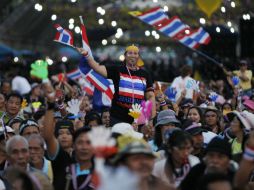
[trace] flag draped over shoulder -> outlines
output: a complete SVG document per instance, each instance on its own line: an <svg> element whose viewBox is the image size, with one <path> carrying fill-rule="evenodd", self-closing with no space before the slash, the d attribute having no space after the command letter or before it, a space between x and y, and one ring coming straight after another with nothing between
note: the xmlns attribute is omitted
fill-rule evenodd
<svg viewBox="0 0 254 190"><path fill-rule="evenodd" d="M156 7L147 11L142 13L143 12L133 11L128 13L131 14L131 15L152 26L158 30L165 35L174 39L178 41L188 47L194 49L198 48L200 44L205 44L205 45L209 43L211 39L209 34L201 27L199 29L195 30L192 29L187 25L181 21L179 17L175 16L171 18L169 18L161 7ZM185 31L188 30L188 32Z"/></svg>

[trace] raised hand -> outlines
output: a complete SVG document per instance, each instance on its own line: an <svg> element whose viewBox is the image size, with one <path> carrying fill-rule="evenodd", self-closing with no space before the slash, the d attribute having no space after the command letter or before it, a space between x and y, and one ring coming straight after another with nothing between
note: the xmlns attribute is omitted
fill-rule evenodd
<svg viewBox="0 0 254 190"><path fill-rule="evenodd" d="M216 102L217 98L218 98L218 94L214 92L211 92L209 96L209 97L212 102Z"/></svg>
<svg viewBox="0 0 254 190"><path fill-rule="evenodd" d="M66 109L70 114L71 112L74 116L78 117L78 113L79 115L81 101L77 99L71 99L68 103L67 102L68 106Z"/></svg>
<svg viewBox="0 0 254 190"><path fill-rule="evenodd" d="M240 81L239 77L237 76L233 76L231 79L234 85L234 86L238 86L238 85Z"/></svg>
<svg viewBox="0 0 254 190"><path fill-rule="evenodd" d="M42 60L39 60L35 61L35 62L31 64L31 69L30 74L31 76L44 80L42 79L47 79L48 77L48 63L46 61Z"/></svg>
<svg viewBox="0 0 254 190"><path fill-rule="evenodd" d="M168 87L165 92L165 94L169 99L170 101L175 102L175 100L177 92L175 88Z"/></svg>
<svg viewBox="0 0 254 190"><path fill-rule="evenodd" d="M135 121L138 117L139 119L139 117L141 113L142 108L140 104L133 104L131 109L129 109L129 111L128 115L129 115L134 118Z"/></svg>

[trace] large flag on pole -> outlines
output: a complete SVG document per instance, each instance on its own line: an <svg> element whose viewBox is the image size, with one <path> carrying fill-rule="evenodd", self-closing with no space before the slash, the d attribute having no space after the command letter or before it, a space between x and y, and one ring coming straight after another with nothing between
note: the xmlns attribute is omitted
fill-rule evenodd
<svg viewBox="0 0 254 190"><path fill-rule="evenodd" d="M210 37L208 33L201 27L199 29L195 30L190 29L190 27L182 22L179 17L174 16L176 17L168 18L168 17L162 8L158 7L149 10L143 13L136 11L128 12L133 16L138 18L142 21L152 26L161 32L165 35L179 41L179 42L192 49L196 49L200 44L207 44L209 43L211 38ZM190 32L185 32L188 30Z"/></svg>

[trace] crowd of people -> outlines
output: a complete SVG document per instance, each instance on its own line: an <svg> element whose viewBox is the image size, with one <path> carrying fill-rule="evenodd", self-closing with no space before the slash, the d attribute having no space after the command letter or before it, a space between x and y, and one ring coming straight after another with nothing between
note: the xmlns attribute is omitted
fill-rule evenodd
<svg viewBox="0 0 254 190"><path fill-rule="evenodd" d="M252 71L248 69L248 63L243 60L239 62L239 71L229 71L222 65L218 65L228 80L206 83L192 79L192 68L185 64L181 69L180 75L173 80L170 86L164 88L154 83L150 73L145 70L140 62L140 54L138 46L132 45L126 48L124 62L118 65L110 66L101 65L95 61L90 52L82 48L77 48L89 66L102 76L113 81L115 92L110 107L103 107L100 112L93 109L92 99L78 82L72 81L64 77L52 77L48 75L48 69L44 61L38 61L31 66L31 74L29 79L19 75L8 78L3 74L1 83L0 96L0 189L33 190L63 189L68 190L88 190L92 189L107 190L119 189L148 190L160 189L177 190L218 190L253 189L254 155L254 94L252 88ZM227 82L231 88L224 90L222 83Z"/></svg>

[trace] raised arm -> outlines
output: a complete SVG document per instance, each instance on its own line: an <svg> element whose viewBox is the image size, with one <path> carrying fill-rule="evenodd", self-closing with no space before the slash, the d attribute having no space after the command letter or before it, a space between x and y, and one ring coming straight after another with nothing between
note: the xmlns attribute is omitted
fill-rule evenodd
<svg viewBox="0 0 254 190"><path fill-rule="evenodd" d="M54 135L55 124L54 115L54 111L55 97L53 94L55 93L53 88L50 83L46 83L48 84L45 84L44 88L47 99L48 106L47 110L45 114L44 125L45 130L43 136L47 145L47 151L50 158L52 158L56 156L58 147L58 142L55 136Z"/></svg>
<svg viewBox="0 0 254 190"><path fill-rule="evenodd" d="M94 59L85 49L81 48L77 48L77 49L80 53L81 54L86 57L87 60L90 67L95 71L106 78L107 78L107 71L105 66L103 65L101 65L94 60Z"/></svg>

